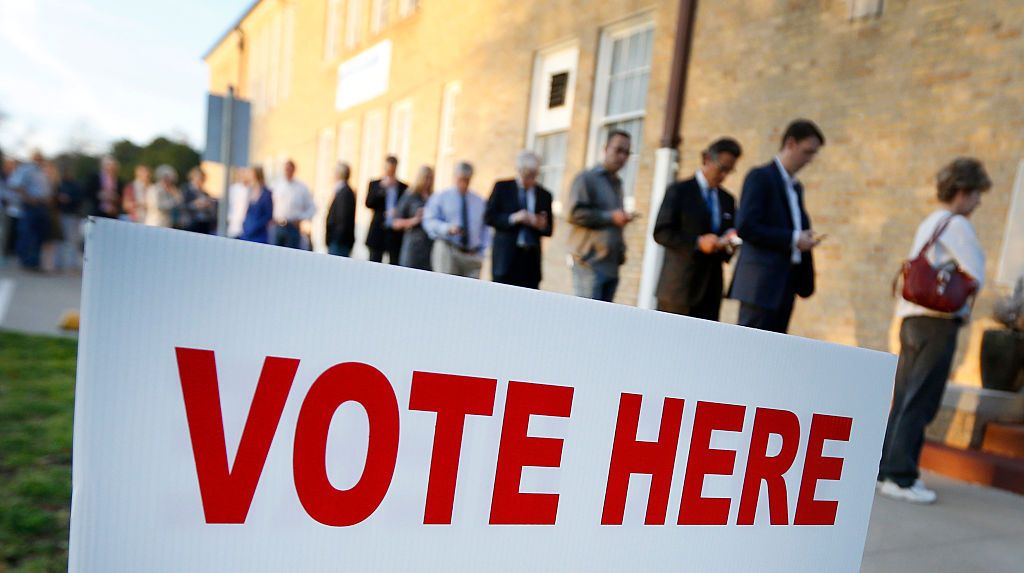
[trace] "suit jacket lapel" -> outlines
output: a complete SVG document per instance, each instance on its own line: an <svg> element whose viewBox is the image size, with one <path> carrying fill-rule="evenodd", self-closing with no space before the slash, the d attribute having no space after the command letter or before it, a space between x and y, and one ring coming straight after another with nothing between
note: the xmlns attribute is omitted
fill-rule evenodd
<svg viewBox="0 0 1024 573"><path fill-rule="evenodd" d="M771 167L776 185L777 195L782 202L783 210L793 229L796 229L798 222L793 220L788 197L788 192L785 181L779 169L779 165L773 160Z"/></svg>

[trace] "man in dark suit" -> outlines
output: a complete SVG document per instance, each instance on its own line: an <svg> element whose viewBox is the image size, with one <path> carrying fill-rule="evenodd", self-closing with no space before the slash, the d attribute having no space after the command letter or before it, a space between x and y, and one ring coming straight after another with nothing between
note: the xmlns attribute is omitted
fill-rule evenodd
<svg viewBox="0 0 1024 573"><path fill-rule="evenodd" d="M88 177L84 189L84 198L88 215L111 218L118 218L121 213L121 192L125 183L118 176L120 166L112 156L106 156L101 159L99 172Z"/></svg>
<svg viewBox="0 0 1024 573"><path fill-rule="evenodd" d="M398 264L403 236L403 232L392 228L398 201L407 188L407 184L396 179L396 173L398 162L396 156L390 155L385 160L384 175L379 179L370 182L365 205L374 212L366 240L366 244L370 252L370 261L382 263L384 254L387 253L389 264Z"/></svg>
<svg viewBox="0 0 1024 573"><path fill-rule="evenodd" d="M788 126L782 138L781 150L772 162L750 171L744 183L737 223L738 233L743 242L729 296L741 302L738 324L744 326L782 333L787 332L796 296L807 298L813 294L815 285L812 251L823 239L812 231L810 219L804 206L804 191L800 182L795 179L796 174L813 159L826 140L819 128L810 120L795 120Z"/></svg>
<svg viewBox="0 0 1024 573"><path fill-rule="evenodd" d="M663 263L656 293L658 310L715 321L719 320L723 288L723 264L731 258L733 251L732 240L736 233L734 228L735 198L720 185L733 170L742 152L739 143L730 138L723 138L716 141L703 152L703 164L694 177L684 181L674 183L667 189L655 223L654 240L665 248Z"/></svg>
<svg viewBox="0 0 1024 573"><path fill-rule="evenodd" d="M326 219L326 240L329 254L338 256L349 257L355 241L354 231L355 223L356 197L349 184L350 168L347 163L342 162L337 164L335 171L336 182L335 194Z"/></svg>
<svg viewBox="0 0 1024 573"><path fill-rule="evenodd" d="M484 218L486 224L495 228L495 234L492 246L492 275L495 282L537 289L541 278L541 237L550 237L552 233L552 194L537 183L540 161L536 154L529 151L522 151L517 155L516 162L517 178L496 182L488 201Z"/></svg>

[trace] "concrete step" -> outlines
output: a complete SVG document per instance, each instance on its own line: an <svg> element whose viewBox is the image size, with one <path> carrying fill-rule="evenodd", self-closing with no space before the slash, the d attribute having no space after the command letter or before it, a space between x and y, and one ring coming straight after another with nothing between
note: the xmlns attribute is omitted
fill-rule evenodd
<svg viewBox="0 0 1024 573"><path fill-rule="evenodd" d="M1018 424L991 422L986 425L981 447L983 452L1006 457L1024 459L1024 424Z"/></svg>
<svg viewBox="0 0 1024 573"><path fill-rule="evenodd" d="M962 449L980 449L986 426L995 423L1024 424L1024 394L978 388L951 383L947 387L943 397L941 407L935 420L927 429L926 436L929 440Z"/></svg>
<svg viewBox="0 0 1024 573"><path fill-rule="evenodd" d="M1024 495L1024 458L1013 458L975 450L964 450L933 442L926 442L922 452L920 463L921 467L943 475L964 481L997 488Z"/></svg>

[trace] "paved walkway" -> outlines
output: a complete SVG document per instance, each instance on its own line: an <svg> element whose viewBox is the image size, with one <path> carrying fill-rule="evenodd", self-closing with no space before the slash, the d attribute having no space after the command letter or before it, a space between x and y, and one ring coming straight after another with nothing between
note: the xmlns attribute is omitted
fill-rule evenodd
<svg viewBox="0 0 1024 573"><path fill-rule="evenodd" d="M876 495L862 569L863 573L936 573L955 572L1024 573L1024 497L992 489L972 485L928 474L925 481L939 492L939 502L931 506L917 506ZM9 266L0 268L0 328L41 334L64 335L58 328L59 317L67 310L78 309L82 277L75 275L42 275L22 272Z"/></svg>

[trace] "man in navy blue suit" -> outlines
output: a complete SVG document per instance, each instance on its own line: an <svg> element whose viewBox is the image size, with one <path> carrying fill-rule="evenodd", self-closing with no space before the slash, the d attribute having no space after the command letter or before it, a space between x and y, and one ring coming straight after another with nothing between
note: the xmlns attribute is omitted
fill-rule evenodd
<svg viewBox="0 0 1024 573"><path fill-rule="evenodd" d="M782 333L787 332L796 296L807 298L813 294L815 285L812 251L823 239L811 230L811 222L804 205L804 189L795 174L811 162L826 141L819 127L809 120L800 119L792 122L784 132L780 153L769 163L751 170L744 182L737 219L737 231L743 242L728 296L741 302L738 325Z"/></svg>

